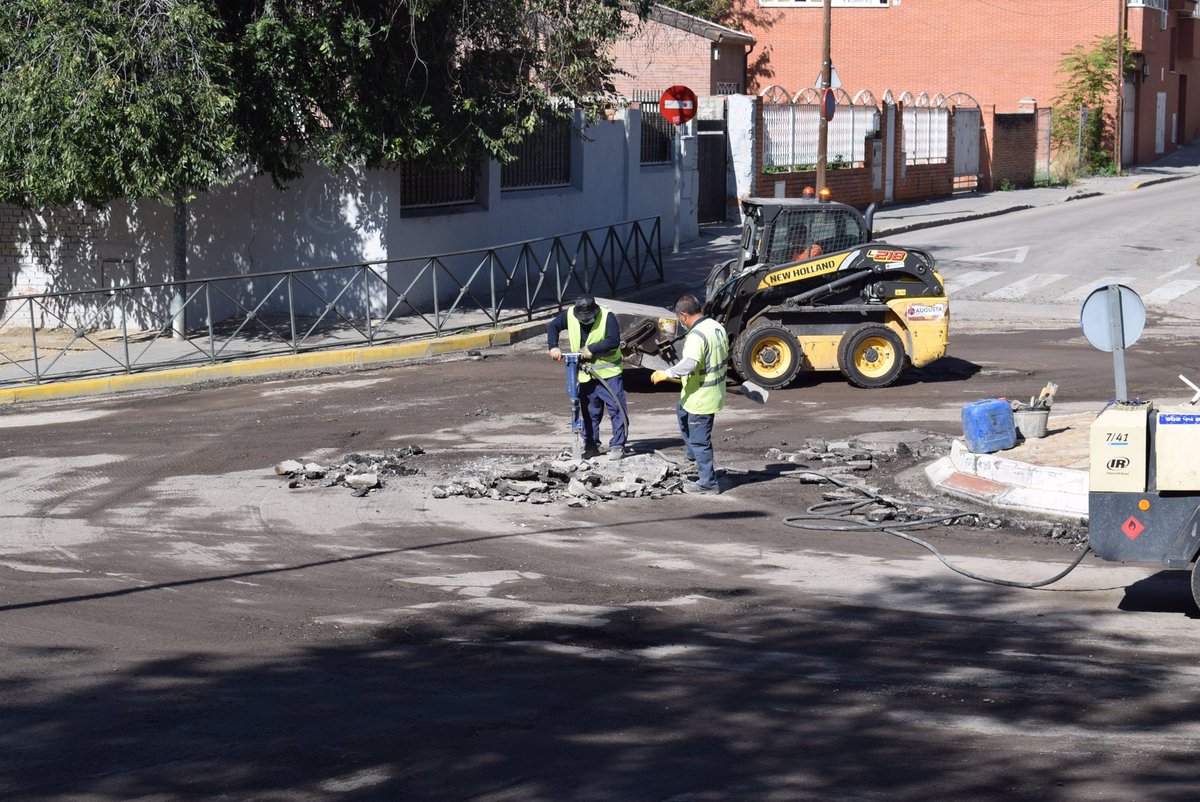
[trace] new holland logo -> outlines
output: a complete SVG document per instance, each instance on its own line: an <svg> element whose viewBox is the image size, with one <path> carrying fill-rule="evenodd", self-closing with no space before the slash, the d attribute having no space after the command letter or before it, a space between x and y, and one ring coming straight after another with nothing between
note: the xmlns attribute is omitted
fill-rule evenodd
<svg viewBox="0 0 1200 802"><path fill-rule="evenodd" d="M1123 470L1129 467L1130 461L1129 459L1121 458L1115 458L1110 460L1107 464L1108 469L1116 471Z"/></svg>
<svg viewBox="0 0 1200 802"><path fill-rule="evenodd" d="M801 280L833 271L844 261L845 256L821 260L813 263L799 265L780 270L767 274L762 280L758 288L763 289Z"/></svg>

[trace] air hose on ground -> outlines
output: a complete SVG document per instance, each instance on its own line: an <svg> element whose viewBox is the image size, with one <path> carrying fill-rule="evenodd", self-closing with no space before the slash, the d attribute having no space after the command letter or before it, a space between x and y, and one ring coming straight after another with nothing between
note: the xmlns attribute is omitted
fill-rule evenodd
<svg viewBox="0 0 1200 802"><path fill-rule="evenodd" d="M617 407L624 422L627 440L630 429L630 424L625 401L623 394L620 396L614 392L609 384L595 372L591 365L580 362L580 369L599 382L617 403Z"/></svg>
<svg viewBox="0 0 1200 802"><path fill-rule="evenodd" d="M861 494L862 498L840 499L821 502L808 508L806 514L786 517L781 521L787 526L800 529L844 532L861 531L881 531L916 544L928 550L945 566L956 573L978 581L1004 586L1031 589L1041 588L1059 581L1078 566L1091 549L1087 546L1070 565L1051 578L1035 582L1020 582L984 576L957 566L948 561L936 547L923 540L898 529L925 529L943 523L974 515L974 513L945 505L925 503L893 498L841 480L835 476L821 471L799 471L788 475L805 475L817 477ZM908 506L934 508L935 514L900 522L873 522L853 520L847 517L867 506L881 503L899 507Z"/></svg>

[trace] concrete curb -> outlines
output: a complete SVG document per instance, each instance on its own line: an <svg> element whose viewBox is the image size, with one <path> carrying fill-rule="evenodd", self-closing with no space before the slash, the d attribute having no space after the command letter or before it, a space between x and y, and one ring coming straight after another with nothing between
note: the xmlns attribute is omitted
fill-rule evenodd
<svg viewBox="0 0 1200 802"><path fill-rule="evenodd" d="M0 406L25 402L87 397L137 390L160 389L221 380L248 378L301 371L332 369L352 369L473 349L511 345L544 333L548 324L546 320L506 328L386 345L350 348L248 359L222 363L64 381L55 383L0 389Z"/></svg>
<svg viewBox="0 0 1200 802"><path fill-rule="evenodd" d="M1197 174L1184 174L1180 175L1165 176L1133 183L1130 188L1134 190L1158 184L1166 183L1193 177Z"/></svg>
<svg viewBox="0 0 1200 802"><path fill-rule="evenodd" d="M876 230L872 232L875 238L884 237L908 232L923 229L999 216L1015 212L1036 208L1034 205L1024 204L987 212L964 214L937 220L926 221Z"/></svg>
<svg viewBox="0 0 1200 802"><path fill-rule="evenodd" d="M972 454L961 440L954 440L950 456L940 459L925 468L926 475L934 488L951 495L998 508L1024 511L1059 518L1086 520L1088 515L1088 472L1080 470L1036 465L987 454Z"/></svg>

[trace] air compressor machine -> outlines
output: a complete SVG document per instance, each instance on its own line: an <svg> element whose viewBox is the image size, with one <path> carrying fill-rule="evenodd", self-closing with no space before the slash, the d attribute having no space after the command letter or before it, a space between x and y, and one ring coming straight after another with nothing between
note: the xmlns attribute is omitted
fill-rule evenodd
<svg viewBox="0 0 1200 802"><path fill-rule="evenodd" d="M1200 548L1200 405L1157 406L1151 403L1115 402L1104 409L1090 428L1089 503L1089 546L1099 557L1111 561L1156 563L1176 570L1191 567L1191 593L1200 606L1200 572L1195 565Z"/></svg>

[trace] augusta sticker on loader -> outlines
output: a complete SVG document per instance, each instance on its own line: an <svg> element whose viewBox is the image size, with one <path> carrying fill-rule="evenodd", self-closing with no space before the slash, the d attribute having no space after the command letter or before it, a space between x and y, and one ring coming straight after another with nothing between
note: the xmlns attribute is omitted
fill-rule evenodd
<svg viewBox="0 0 1200 802"><path fill-rule="evenodd" d="M787 385L802 371L839 371L856 386L873 388L891 385L907 365L921 367L945 355L948 341L949 304L944 285L929 252L872 241L870 208L865 216L850 206L825 200L748 198L741 201L745 219L738 257L715 266L706 280L704 312L724 325L731 341L731 365L744 380L772 389ZM655 367L676 361L682 336L673 319L642 319L625 329L622 346L630 364Z"/></svg>

